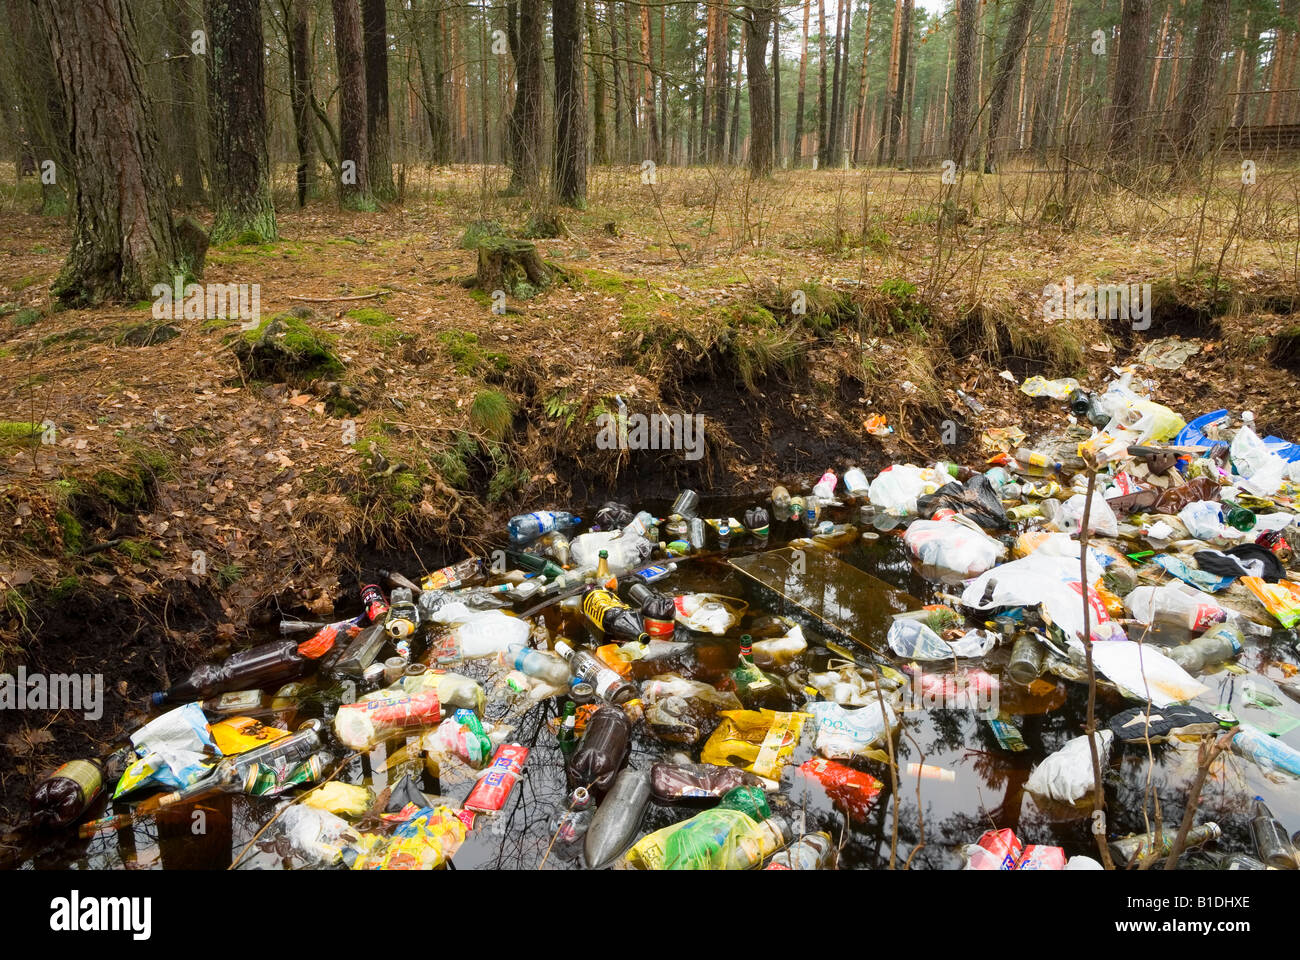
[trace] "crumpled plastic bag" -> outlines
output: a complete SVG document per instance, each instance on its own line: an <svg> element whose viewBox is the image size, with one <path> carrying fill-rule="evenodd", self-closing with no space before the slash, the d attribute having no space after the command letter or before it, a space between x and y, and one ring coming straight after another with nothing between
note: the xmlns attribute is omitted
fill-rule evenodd
<svg viewBox="0 0 1300 960"><path fill-rule="evenodd" d="M904 618L895 620L889 629L888 640L890 647L899 657L918 660L949 660L955 656L960 658L983 657L997 645L997 635L989 631L971 630L956 640L946 641L922 621Z"/></svg>
<svg viewBox="0 0 1300 960"><path fill-rule="evenodd" d="M1087 736L1083 735L1070 740L1065 746L1046 757L1032 772L1026 784L1026 789L1034 794L1063 803L1074 804L1088 795L1095 789L1090 747ZM1114 735L1109 729L1095 733L1099 761L1104 770L1107 764Z"/></svg>
<svg viewBox="0 0 1300 960"><path fill-rule="evenodd" d="M968 583L961 596L962 605L981 610L1004 606L1039 606L1047 620L1057 626L1069 640L1083 634L1082 587L1079 580L1079 559L1046 554L1040 549L1026 557L997 566ZM1095 641L1125 636L1122 627L1110 620L1101 597L1095 590L1089 590L1090 614L1090 634ZM1104 571L1089 555L1087 570L1090 582L1095 584Z"/></svg>
<svg viewBox="0 0 1300 960"><path fill-rule="evenodd" d="M963 484L955 482L946 484L934 493L917 498L917 511L921 517L929 518L941 509L950 509L985 528L1003 528L1007 526L1006 514L997 490L992 481L982 473L973 476Z"/></svg>
<svg viewBox="0 0 1300 960"><path fill-rule="evenodd" d="M355 870L426 870L441 867L459 848L466 836L466 825L449 806L419 809L416 816L408 819L389 837L382 837L372 834L362 834L362 852L351 866Z"/></svg>
<svg viewBox="0 0 1300 960"><path fill-rule="evenodd" d="M923 469L912 465L896 465L888 467L875 477L868 488L868 498L871 504L881 509L903 515L917 513L917 500L924 492L926 484Z"/></svg>
<svg viewBox="0 0 1300 960"><path fill-rule="evenodd" d="M1163 654L1153 644L1142 644L1129 640L1095 641L1092 647L1093 662L1096 669L1119 688L1127 698L1150 702L1159 707L1190 701L1210 689L1188 674L1183 668Z"/></svg>
<svg viewBox="0 0 1300 960"><path fill-rule="evenodd" d="M1192 502L1179 511L1177 515L1193 538L1200 540L1208 541L1225 534L1221 504L1215 501L1201 500Z"/></svg>
<svg viewBox="0 0 1300 960"><path fill-rule="evenodd" d="M114 791L113 799L147 784L154 784L176 789L188 786L207 774L218 757L218 751L200 705L195 701L173 709L155 718L131 735L131 741L140 759L132 763L122 775Z"/></svg>
<svg viewBox="0 0 1300 960"><path fill-rule="evenodd" d="M823 672L808 674L808 685L828 700L846 706L859 706L876 702L883 692L883 686L879 692L875 679L868 679L853 662L833 660L827 664L828 669Z"/></svg>
<svg viewBox="0 0 1300 960"><path fill-rule="evenodd" d="M1269 584L1259 577L1243 577L1242 582L1260 601L1271 614L1286 628L1294 627L1300 620L1300 585L1284 579Z"/></svg>
<svg viewBox="0 0 1300 960"><path fill-rule="evenodd" d="M1232 584L1232 578L1216 575L1192 566L1182 558L1166 554L1153 557L1153 562L1167 572L1193 587L1206 593L1215 593Z"/></svg>
<svg viewBox="0 0 1300 960"><path fill-rule="evenodd" d="M756 711L744 710L719 712L721 723L706 742L701 754L701 762L727 766L736 766L767 779L779 779L781 769L798 742L803 724L811 715L804 712L777 712L764 709Z"/></svg>
<svg viewBox="0 0 1300 960"><path fill-rule="evenodd" d="M316 788L302 798L300 802L308 807L327 812L336 816L357 818L364 814L375 800L371 790L363 786L334 781L330 781Z"/></svg>
<svg viewBox="0 0 1300 960"><path fill-rule="evenodd" d="M1118 536L1118 521L1112 508L1105 498L1094 491L1089 518L1089 532L1111 537ZM1062 532L1077 536L1082 526L1084 508L1087 498L1085 494L1076 494L1063 503L1053 522Z"/></svg>
<svg viewBox="0 0 1300 960"><path fill-rule="evenodd" d="M1262 496L1270 496L1277 492L1287 474L1288 464L1283 458L1273 453L1250 427L1243 426L1234 436L1229 448L1230 456L1237 473L1244 478L1242 485Z"/></svg>
<svg viewBox="0 0 1300 960"><path fill-rule="evenodd" d="M807 710L815 717L818 727L816 746L820 754L828 759L848 759L865 754L886 735L887 730L892 730L898 721L888 701L872 703L850 710L836 703L820 701L808 705Z"/></svg>
<svg viewBox="0 0 1300 960"><path fill-rule="evenodd" d="M362 843L362 836L339 816L318 807L293 804L284 809L275 826L288 841L294 851L309 867L326 866L354 858Z"/></svg>
<svg viewBox="0 0 1300 960"><path fill-rule="evenodd" d="M941 521L917 520L909 526L904 536L904 540L911 552L923 565L964 579L984 572L1006 555L1006 548L999 542L970 525L950 519Z"/></svg>
<svg viewBox="0 0 1300 960"><path fill-rule="evenodd" d="M1060 401L1067 400L1072 392L1080 387L1079 381L1073 378L1062 378L1050 381L1041 376L1033 376L1026 379L1020 386L1020 392L1031 397L1047 397Z"/></svg>

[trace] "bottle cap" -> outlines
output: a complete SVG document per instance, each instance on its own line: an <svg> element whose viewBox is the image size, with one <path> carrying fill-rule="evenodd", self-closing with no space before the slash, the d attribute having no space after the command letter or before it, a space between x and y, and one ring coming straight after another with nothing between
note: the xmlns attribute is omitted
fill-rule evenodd
<svg viewBox="0 0 1300 960"><path fill-rule="evenodd" d="M162 705L165 701L167 696L165 692L159 691L151 694L150 699L151 705L156 707Z"/></svg>

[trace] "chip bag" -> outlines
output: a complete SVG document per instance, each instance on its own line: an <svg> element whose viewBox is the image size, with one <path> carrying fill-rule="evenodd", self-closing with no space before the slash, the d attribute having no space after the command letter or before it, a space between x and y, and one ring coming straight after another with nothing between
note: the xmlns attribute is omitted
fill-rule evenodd
<svg viewBox="0 0 1300 960"><path fill-rule="evenodd" d="M1242 577L1241 581L1260 601L1269 612L1286 628L1294 627L1300 620L1300 584L1283 579L1271 584L1258 577Z"/></svg>
<svg viewBox="0 0 1300 960"><path fill-rule="evenodd" d="M223 755L228 756L262 746L288 735L289 731L265 725L260 721L249 717L235 716L210 725L209 730L216 745Z"/></svg>
<svg viewBox="0 0 1300 960"><path fill-rule="evenodd" d="M735 766L769 779L779 779L781 768L799 740L803 724L811 715L800 712L787 713L763 709L758 711L740 710L721 711L718 715L723 721L706 742L701 755L701 762L727 766Z"/></svg>
<svg viewBox="0 0 1300 960"><path fill-rule="evenodd" d="M440 868L458 850L466 835L465 824L450 807L440 806L436 808L425 808L415 817L398 828L391 837L382 837L372 834L362 835L362 851L351 867L355 870L424 870Z"/></svg>

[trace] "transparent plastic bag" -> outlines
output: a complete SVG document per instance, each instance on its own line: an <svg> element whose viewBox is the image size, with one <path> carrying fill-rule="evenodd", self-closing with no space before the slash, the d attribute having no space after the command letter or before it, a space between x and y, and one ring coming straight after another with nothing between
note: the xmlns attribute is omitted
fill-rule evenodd
<svg viewBox="0 0 1300 960"><path fill-rule="evenodd" d="M1032 793L1060 802L1072 804L1091 794L1094 788L1093 769L1087 735L1073 738L1063 747L1045 758L1032 772L1026 784L1026 789ZM1114 734L1108 729L1095 733L1099 760L1103 770L1107 764Z"/></svg>
<svg viewBox="0 0 1300 960"><path fill-rule="evenodd" d="M868 490L869 501L879 509L904 514L914 514L917 510L917 498L924 493L926 484L923 469L910 465L894 465L879 473L871 483Z"/></svg>
<svg viewBox="0 0 1300 960"><path fill-rule="evenodd" d="M894 621L888 632L888 642L891 648L898 656L914 660L950 660L955 656L960 658L981 657L987 654L997 645L997 635L987 631L971 630L956 640L946 641L921 620L902 618Z"/></svg>
<svg viewBox="0 0 1300 960"><path fill-rule="evenodd" d="M909 526L904 536L904 540L911 552L925 566L962 578L975 576L987 570L1005 556L1006 550L1002 544L972 526L952 520L916 520Z"/></svg>
<svg viewBox="0 0 1300 960"><path fill-rule="evenodd" d="M1112 508L1103 496L1094 491L1089 518L1089 532L1105 536L1114 537L1118 535L1118 521ZM1073 536L1078 534L1082 526L1084 509L1087 499L1086 494L1076 494L1063 503L1053 522L1060 530Z"/></svg>

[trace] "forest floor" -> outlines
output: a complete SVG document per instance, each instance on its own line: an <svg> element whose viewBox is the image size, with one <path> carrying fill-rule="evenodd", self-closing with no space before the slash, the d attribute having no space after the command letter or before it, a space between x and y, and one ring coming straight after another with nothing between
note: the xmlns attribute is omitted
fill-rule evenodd
<svg viewBox="0 0 1300 960"><path fill-rule="evenodd" d="M651 184L638 168L596 168L586 209L557 209L558 225L537 223L544 198L502 196L504 170L464 167L408 171L404 203L375 214L343 213L327 198L297 210L286 191L276 197L281 240L264 246L229 244L209 250L204 283L259 284L262 321L280 317L317 352L302 369L269 371L241 361L240 318L154 319L151 302L60 312L48 295L72 236L66 222L33 215L31 183L0 185L0 568L0 669L106 674L105 718L92 727L65 710L37 729L16 712L0 718L0 795L9 816L48 763L98 750L135 724L148 692L284 611L325 619L353 590L362 565L400 549L431 569L480 545L520 510L669 497L682 486L763 500L776 482L806 486L824 469L952 459L982 463L981 430L1017 425L1033 437L1066 425L1064 404L1024 396L1016 387L1027 375L1071 376L1096 389L1125 364L1156 383L1154 398L1190 418L1220 407L1254 410L1261 432L1300 439L1300 322L1295 319L1299 241L1294 167L1260 170L1258 186L1240 190L1235 169L1186 191L1096 189L1105 179L1076 176L1067 197L1060 172L1022 170L943 186L938 171L786 171L755 185L741 171L661 168ZM491 292L471 288L477 255L461 245L468 224L485 221L534 235L541 256L559 267L555 284L494 314ZM615 410L620 396L631 413L703 414L703 456L688 460L681 450L601 450L597 415ZM1136 330L1131 320L1043 319L1043 287L1073 282L1152 284L1151 326ZM1175 370L1140 362L1142 350L1164 337L1187 339L1198 351ZM895 432L879 438L865 429L869 416L880 413Z"/></svg>

